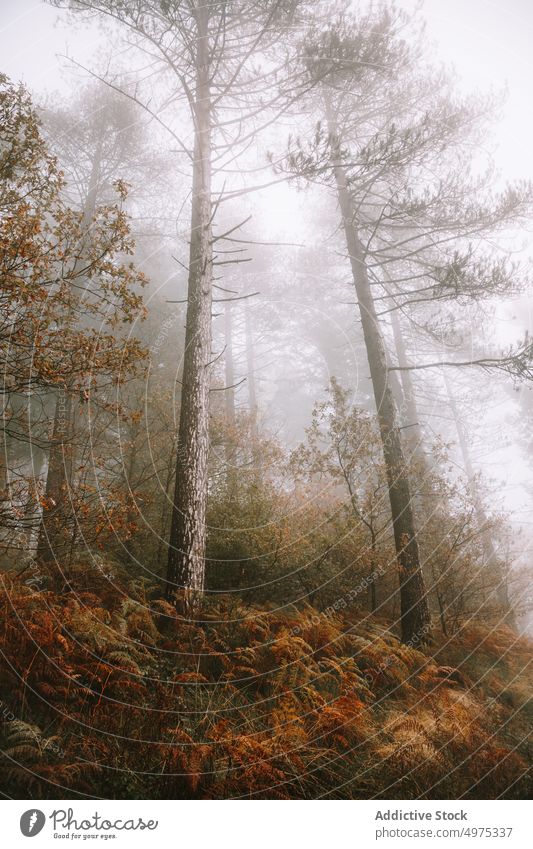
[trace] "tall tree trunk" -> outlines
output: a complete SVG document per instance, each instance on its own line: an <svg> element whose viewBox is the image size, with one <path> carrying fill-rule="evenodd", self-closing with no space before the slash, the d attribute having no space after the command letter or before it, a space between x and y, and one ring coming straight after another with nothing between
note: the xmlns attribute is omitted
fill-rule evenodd
<svg viewBox="0 0 533 849"><path fill-rule="evenodd" d="M488 518L482 506L474 468L472 462L467 438L447 375L443 368L443 376L450 409L454 422L465 469L473 501L477 524L481 533L481 540L486 563L490 570L497 580L496 595L506 621L513 627L515 623L513 611L509 599L507 582L502 563L495 549L491 533L488 524Z"/></svg>
<svg viewBox="0 0 533 849"><path fill-rule="evenodd" d="M248 301L246 298L244 302L245 318L245 334L248 398L250 421L251 451L251 460L254 470L258 475L260 468L260 459L258 449L259 430L258 429L258 410L257 391L255 369L256 369L254 343L252 329L252 323Z"/></svg>
<svg viewBox="0 0 533 849"><path fill-rule="evenodd" d="M371 520L372 524L371 531L371 568L369 576L370 583L369 584L369 592L370 610L374 614L377 609L377 590L376 583L377 577L376 554L376 533L374 529L373 520Z"/></svg>
<svg viewBox="0 0 533 849"><path fill-rule="evenodd" d="M404 390L396 372L388 370L388 376L389 382L392 394L397 411L399 422L402 428L407 427L407 419L405 413L405 405ZM386 361L387 367L389 370L392 364L386 352Z"/></svg>
<svg viewBox="0 0 533 849"><path fill-rule="evenodd" d="M411 493L418 522L418 529L424 528L433 514L431 506L428 502L424 484L431 471L426 454L423 449L423 437L411 373L407 370L408 362L407 353L400 321L395 310L391 314L391 322L397 362L399 367L406 370L400 371L401 381L399 391L402 400L398 406L404 438L404 443L409 449L411 458L415 461L413 465L415 473L411 475L410 483L412 488L415 482L415 491ZM389 375L395 378L398 382L398 372L393 372ZM424 563L428 560L423 557ZM434 508L439 511L440 507Z"/></svg>
<svg viewBox="0 0 533 849"><path fill-rule="evenodd" d="M402 641L411 644L427 641L430 624L430 618L423 576L421 568L409 485L396 411L387 368L385 346L372 295L362 245L359 238L353 206L340 156L337 154L332 162L346 241L359 308L378 417L387 477L399 574ZM332 116L328 113L329 128L332 139L337 138Z"/></svg>
<svg viewBox="0 0 533 849"><path fill-rule="evenodd" d="M403 398L404 426L407 432L407 439L417 459L425 466L426 460L422 447L423 437L420 425L418 411L412 378L409 370L400 371ZM399 317L394 309L391 314L391 323L398 364L402 369L407 367L407 354Z"/></svg>
<svg viewBox="0 0 533 849"><path fill-rule="evenodd" d="M225 346L224 356L225 366L225 414L227 430L225 445L226 475L228 490L232 491L235 485L236 431L235 386L235 378L233 352L233 331L232 324L231 303L225 303L224 316Z"/></svg>
<svg viewBox="0 0 533 849"><path fill-rule="evenodd" d="M169 509L169 505L171 498L171 494L172 484L175 473L175 468L176 464L174 456L177 440L177 434L175 434L172 445L172 448L167 461L165 484L163 492L164 499L161 517L161 527L157 549L156 562L158 566L163 562L164 554L164 550L167 546L166 539L168 529Z"/></svg>
<svg viewBox="0 0 533 849"><path fill-rule="evenodd" d="M235 402L235 379L233 353L233 339L232 324L231 303L226 303L224 312L225 322L225 380L226 384L225 395L225 409L227 422L228 426L234 428L236 423Z"/></svg>
<svg viewBox="0 0 533 849"><path fill-rule="evenodd" d="M37 550L37 559L42 562L51 562L63 552L63 538L66 531L66 512L72 480L73 458L73 409L71 393L72 389L68 381L56 395L56 401L52 437L49 452L45 491L45 497L38 537ZM90 228L96 209L102 164L103 147L106 133L106 126L102 125L91 163L91 169L83 211L83 240L90 238ZM80 257L75 263L80 270L83 266L84 243L80 249ZM77 284L84 286L84 280L80 279Z"/></svg>
<svg viewBox="0 0 533 849"><path fill-rule="evenodd" d="M52 436L49 453L43 507L37 545L37 561L44 563L51 563L62 555L70 537L67 526L66 515L70 493L70 484L72 472L72 458L71 429L72 403L67 386L61 391L57 393Z"/></svg>
<svg viewBox="0 0 533 849"><path fill-rule="evenodd" d="M1 402L3 408L0 413L2 420L0 430L0 502L8 501L8 455L7 442L4 423L4 418L6 415L6 407L8 406Z"/></svg>
<svg viewBox="0 0 533 849"><path fill-rule="evenodd" d="M185 608L191 611L203 589L205 577L206 519L208 481L207 472L209 445L209 400L212 334L211 323L212 300L211 155L211 112L207 38L208 26L208 5L197 9L197 71L194 114L195 118L191 226L185 347L174 495L169 546L166 593L170 598L182 587L184 591Z"/></svg>
<svg viewBox="0 0 533 849"><path fill-rule="evenodd" d="M439 618L443 635L446 637L448 636L448 632L446 618L446 609L441 591L440 590L438 578L436 576L434 570L432 570L432 575L435 588L435 592L438 604L439 614Z"/></svg>

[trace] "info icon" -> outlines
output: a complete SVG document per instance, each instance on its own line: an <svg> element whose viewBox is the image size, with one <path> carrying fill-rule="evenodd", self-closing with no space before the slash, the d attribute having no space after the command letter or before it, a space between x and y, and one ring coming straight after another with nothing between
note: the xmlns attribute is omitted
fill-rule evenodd
<svg viewBox="0 0 533 849"><path fill-rule="evenodd" d="M23 835L27 837L33 837L40 833L44 826L46 821L45 813L37 809L31 809L23 813L20 819L20 829Z"/></svg>

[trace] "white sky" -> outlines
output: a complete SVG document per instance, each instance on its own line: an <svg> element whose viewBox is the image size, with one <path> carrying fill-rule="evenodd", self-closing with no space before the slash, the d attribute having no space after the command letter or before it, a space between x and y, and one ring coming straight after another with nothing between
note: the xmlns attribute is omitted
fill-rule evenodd
<svg viewBox="0 0 533 849"><path fill-rule="evenodd" d="M532 121L533 41L533 2L529 0L425 0L424 11L427 18L429 36L438 43L438 51L445 61L454 62L467 87L509 84L510 96L501 135L503 160L512 175L533 174L533 160L528 149ZM65 13L37 0L0 0L0 42L3 70L13 77L24 79L32 89L40 91L62 87L58 53L65 53L68 47L73 55L88 57L94 50L94 39L85 28L65 27ZM411 8L417 0L399 0L398 5Z"/></svg>
<svg viewBox="0 0 533 849"><path fill-rule="evenodd" d="M533 128L533 0L425 0L424 13L428 22L428 35L435 43L437 52L444 61L455 65L467 89L509 86L509 96L503 119L495 133L499 146L498 164L508 178L533 177L533 159L530 142ZM68 53L84 63L92 64L98 43L104 43L95 24L92 29L66 22L67 14L37 0L0 0L0 41L1 69L13 78L24 80L33 91L40 94L56 90L67 91L72 84L60 54ZM410 9L417 0L398 0L398 5Z"/></svg>
<svg viewBox="0 0 533 849"><path fill-rule="evenodd" d="M533 161L530 148L530 139L533 126L533 98L532 94L533 72L533 2L529 0L426 0L425 7L430 35L438 44L438 50L444 60L455 64L467 88L499 87L508 83L509 93L503 120L495 132L500 146L498 159L501 168L509 178L533 177ZM409 0L402 0L401 5L409 7Z"/></svg>

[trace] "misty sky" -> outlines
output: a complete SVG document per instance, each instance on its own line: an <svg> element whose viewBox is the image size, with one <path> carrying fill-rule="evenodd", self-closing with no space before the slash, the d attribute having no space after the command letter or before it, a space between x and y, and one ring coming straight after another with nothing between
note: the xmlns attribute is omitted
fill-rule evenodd
<svg viewBox="0 0 533 849"><path fill-rule="evenodd" d="M533 161L530 150L530 141L533 106L531 88L533 77L533 3L528 0L425 0L424 12L427 17L430 37L438 43L438 51L444 60L456 66L467 88L509 85L509 98L505 110L505 119L497 134L500 145L499 164L510 177L533 176ZM64 64L58 54L68 53L89 61L94 53L96 29L93 33L80 25L65 25L65 14L36 0L0 0L0 33L3 70L12 77L24 79L31 88L38 91L69 88L69 83L61 69ZM410 10L417 0L399 0L398 5Z"/></svg>

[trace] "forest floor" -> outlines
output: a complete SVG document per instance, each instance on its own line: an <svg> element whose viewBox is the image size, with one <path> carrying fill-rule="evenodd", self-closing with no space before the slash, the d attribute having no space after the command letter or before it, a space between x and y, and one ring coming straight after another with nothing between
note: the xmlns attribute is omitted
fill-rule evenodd
<svg viewBox="0 0 533 849"><path fill-rule="evenodd" d="M419 651L401 644L385 622L356 612L330 617L311 609L253 607L226 596L203 604L196 624L179 617L165 600L148 600L141 587L111 587L109 581L95 577L92 586L77 584L63 592L39 591L4 574L0 595L2 614L1 724L0 791L13 798L480 798L524 798L531 794L529 732L532 725L530 664L532 644L508 628L468 623L450 639L436 638L432 645Z"/></svg>

